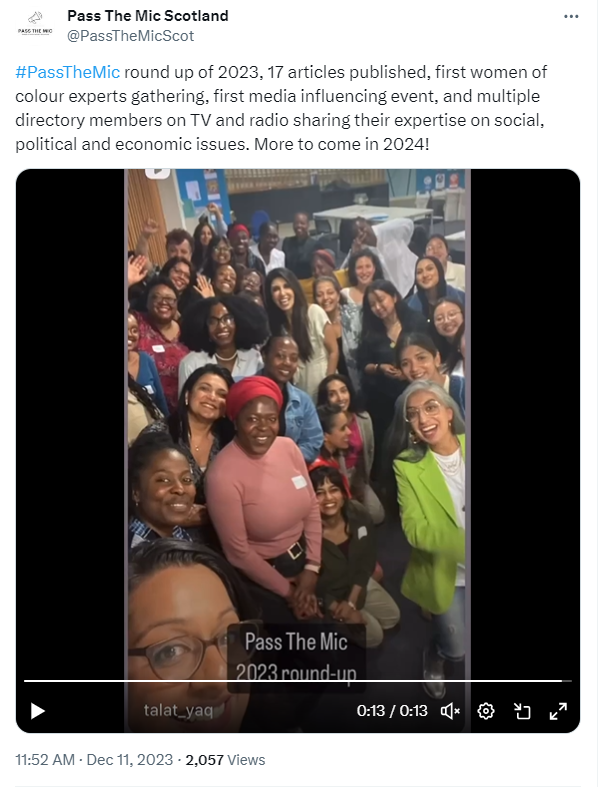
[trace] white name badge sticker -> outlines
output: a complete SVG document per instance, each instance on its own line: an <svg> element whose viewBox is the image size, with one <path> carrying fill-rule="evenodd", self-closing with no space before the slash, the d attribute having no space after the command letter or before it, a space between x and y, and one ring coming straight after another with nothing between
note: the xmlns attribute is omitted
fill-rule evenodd
<svg viewBox="0 0 601 787"><path fill-rule="evenodd" d="M161 353L165 352L164 346L162 345L153 345L152 348L153 352Z"/></svg>
<svg viewBox="0 0 601 787"><path fill-rule="evenodd" d="M154 395L154 389L152 385L148 385L146 386L145 387L146 391L151 395Z"/></svg>
<svg viewBox="0 0 601 787"><path fill-rule="evenodd" d="M364 526L359 527L357 533L359 541L362 538L367 536L367 528Z"/></svg>
<svg viewBox="0 0 601 787"><path fill-rule="evenodd" d="M297 476L293 478L292 479L292 480L294 484L297 489L301 489L307 486L307 484L306 479L302 476Z"/></svg>

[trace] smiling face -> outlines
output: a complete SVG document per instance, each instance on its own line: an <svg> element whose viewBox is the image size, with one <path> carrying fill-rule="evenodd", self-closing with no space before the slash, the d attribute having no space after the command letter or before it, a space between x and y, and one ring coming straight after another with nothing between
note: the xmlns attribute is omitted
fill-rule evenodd
<svg viewBox="0 0 601 787"><path fill-rule="evenodd" d="M261 456L267 452L277 437L279 429L279 412L276 402L269 397L261 396L246 404L239 414L236 420L237 439L243 450L252 455Z"/></svg>
<svg viewBox="0 0 601 787"><path fill-rule="evenodd" d="M261 238L261 246L266 249L270 251L277 247L279 240L279 236L275 225L270 225L268 230Z"/></svg>
<svg viewBox="0 0 601 787"><path fill-rule="evenodd" d="M345 501L345 497L343 491L337 486L332 484L330 480L326 478L321 486L316 489L316 495L322 518L329 519L337 516L342 509Z"/></svg>
<svg viewBox="0 0 601 787"><path fill-rule="evenodd" d="M197 380L187 398L187 404L189 412L198 419L213 422L224 416L228 387L223 378L215 374L205 374Z"/></svg>
<svg viewBox="0 0 601 787"><path fill-rule="evenodd" d="M182 454L173 450L165 450L154 455L145 468L141 471L137 487L133 489L133 498L137 505L138 515L141 520L161 531L171 529L176 526L185 526L196 495L196 490L188 462Z"/></svg>
<svg viewBox="0 0 601 787"><path fill-rule="evenodd" d="M386 292L379 290L375 290L369 293L368 298L368 303L373 314L381 320L384 320L393 316L396 308L396 296L392 296Z"/></svg>
<svg viewBox="0 0 601 787"><path fill-rule="evenodd" d="M438 353L434 356L422 347L413 345L405 348L401 351L400 367L406 378L412 381L421 380L430 380L437 381L439 377L438 368L441 362L440 356Z"/></svg>
<svg viewBox="0 0 601 787"><path fill-rule="evenodd" d="M176 257L180 257L189 261L192 259L192 249L188 240L184 240L180 243L170 242L167 248L167 255L169 259Z"/></svg>
<svg viewBox="0 0 601 787"><path fill-rule="evenodd" d="M246 256L248 251L250 239L249 233L243 230L237 231L232 239L232 246L236 255L240 257Z"/></svg>
<svg viewBox="0 0 601 787"><path fill-rule="evenodd" d="M294 215L293 226L293 230L295 235L297 239L302 240L308 237L309 233L309 220L307 215L302 213Z"/></svg>
<svg viewBox="0 0 601 787"><path fill-rule="evenodd" d="M210 243L213 238L214 234L210 227L206 224L200 229L199 239L200 243L203 247L207 247Z"/></svg>
<svg viewBox="0 0 601 787"><path fill-rule="evenodd" d="M241 282L241 290L249 292L255 295L260 295L262 288L262 280L260 275L257 271L249 270L243 276Z"/></svg>
<svg viewBox="0 0 601 787"><path fill-rule="evenodd" d="M221 239L214 248L212 252L212 257L218 266L228 264L231 262L232 254L232 250L227 240Z"/></svg>
<svg viewBox="0 0 601 787"><path fill-rule="evenodd" d="M139 327L137 319L133 314L129 314L127 322L128 334L127 345L128 351L132 352L136 350L139 342Z"/></svg>
<svg viewBox="0 0 601 787"><path fill-rule="evenodd" d="M148 313L155 322L165 324L170 323L175 317L177 310L177 297L171 288L162 284L153 288L148 295Z"/></svg>
<svg viewBox="0 0 601 787"><path fill-rule="evenodd" d="M341 407L346 413L349 407L351 398L349 390L345 383L340 380L331 380L327 386L328 400L329 404Z"/></svg>
<svg viewBox="0 0 601 787"><path fill-rule="evenodd" d="M330 427L330 431L324 434L324 444L330 453L334 453L337 451L346 451L349 446L349 440L351 432L346 413L338 413L332 420Z"/></svg>
<svg viewBox="0 0 601 787"><path fill-rule="evenodd" d="M282 278L275 278L271 284L271 295L276 306L285 312L291 312L293 309L295 301L295 293L291 286Z"/></svg>
<svg viewBox="0 0 601 787"><path fill-rule="evenodd" d="M368 257L361 257L356 261L355 272L357 279L359 285L365 287L373 281L376 270L372 260Z"/></svg>
<svg viewBox="0 0 601 787"><path fill-rule="evenodd" d="M411 427L417 438L434 448L448 437L450 430L449 422L453 420L453 411L443 406L431 391L420 391L411 395L407 401L406 416Z"/></svg>
<svg viewBox="0 0 601 787"><path fill-rule="evenodd" d="M327 314L330 314L336 311L340 303L340 294L334 285L330 282L319 282L316 286L316 301L318 305L322 307Z"/></svg>
<svg viewBox="0 0 601 787"><path fill-rule="evenodd" d="M151 647L153 662L174 668L182 664L182 679L219 682L178 682L158 681L146 656L128 656L128 676L130 680L153 680L157 683L129 683L129 724L134 732L238 732L249 702L249 694L230 694L227 689L227 663L216 646L207 647L201 664L191 677L183 667L189 661L183 657L197 640L209 640L222 635L225 642L228 626L241 622L220 577L204 565L172 566L158 571L145 579L129 596L128 637L130 649ZM176 715L150 715L144 707L170 709L176 706Z"/></svg>
<svg viewBox="0 0 601 787"><path fill-rule="evenodd" d="M435 287L439 284L439 274L435 264L431 260L425 259L419 262L416 269L416 282L419 287L424 290L429 290Z"/></svg>
<svg viewBox="0 0 601 787"><path fill-rule="evenodd" d="M272 340L270 344L269 350L264 359L265 363L265 370L273 380L282 385L288 382L292 382L298 368L299 358L298 346L292 337L279 337Z"/></svg>
<svg viewBox="0 0 601 787"><path fill-rule="evenodd" d="M219 265L215 273L213 281L214 288L220 293L225 294L229 294L233 293L236 286L236 282L237 278L235 269L229 265L225 264L223 265Z"/></svg>
<svg viewBox="0 0 601 787"><path fill-rule="evenodd" d="M234 318L223 304L218 303L211 308L208 320L208 329L210 340L216 344L217 348L230 346L234 343L236 328Z"/></svg>
<svg viewBox="0 0 601 787"><path fill-rule="evenodd" d="M448 256L448 250L444 242L438 238L433 238L428 243L426 247L426 255L436 257L443 265L447 262Z"/></svg>
<svg viewBox="0 0 601 787"><path fill-rule="evenodd" d="M178 262L169 272L169 277L180 294L190 283L191 275L190 266L184 262Z"/></svg>
<svg viewBox="0 0 601 787"><path fill-rule="evenodd" d="M464 320L461 310L458 306L452 303L444 302L435 308L433 319L436 330L438 333L448 339L452 339L457 333Z"/></svg>

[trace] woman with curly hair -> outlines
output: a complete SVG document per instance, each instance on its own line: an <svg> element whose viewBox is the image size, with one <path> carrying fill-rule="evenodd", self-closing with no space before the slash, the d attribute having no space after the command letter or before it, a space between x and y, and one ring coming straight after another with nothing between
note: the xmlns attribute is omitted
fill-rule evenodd
<svg viewBox="0 0 601 787"><path fill-rule="evenodd" d="M228 370L235 380L255 375L262 366L262 361L260 349L268 338L269 330L265 313L257 304L233 295L223 295L219 297L209 297L192 306L183 317L181 329L187 346L191 351L181 362L179 368L179 391L181 392L187 379L194 370L207 364L216 364Z"/></svg>

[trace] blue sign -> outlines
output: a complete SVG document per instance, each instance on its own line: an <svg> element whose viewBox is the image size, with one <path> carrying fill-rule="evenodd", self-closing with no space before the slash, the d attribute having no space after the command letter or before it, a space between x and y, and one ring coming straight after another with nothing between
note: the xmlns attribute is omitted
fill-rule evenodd
<svg viewBox="0 0 601 787"><path fill-rule="evenodd" d="M185 206L190 206L196 216L200 215L209 203L214 203L221 208L226 225L230 223L230 207L225 174L225 169L176 169L180 197Z"/></svg>

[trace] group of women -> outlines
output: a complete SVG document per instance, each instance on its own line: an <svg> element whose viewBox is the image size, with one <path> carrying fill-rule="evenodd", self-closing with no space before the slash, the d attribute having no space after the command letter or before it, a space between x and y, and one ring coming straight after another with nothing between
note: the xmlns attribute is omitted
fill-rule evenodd
<svg viewBox="0 0 601 787"><path fill-rule="evenodd" d="M377 528L385 521L401 524L413 552L400 589L432 622L432 643L423 651L423 686L431 698L445 697L445 661L462 660L465 569L465 292L446 284L445 272L460 280L443 237L431 237L424 258L415 258L414 287L402 295L387 275L398 261L361 242L361 229L345 269L337 269L334 255L309 235L306 214L295 217L295 237L280 250L276 225L264 224L256 244L241 224L227 228L218 210L212 206L192 237L179 230L168 235L167 251L178 250L154 276L148 262L132 255L129 262L128 368L130 607L130 678L144 680L195 679L198 684L172 684L173 704L191 703L185 691L198 692L216 712L191 719L151 717L140 710L154 695L153 684L131 684L136 729L238 730L246 713L245 701L226 692L227 666L243 656L226 629L233 622L262 626L323 621L346 628L356 647L377 648L400 620L400 609L388 591L377 557ZM294 270L311 274L300 280ZM211 677L224 683L201 683Z"/></svg>

